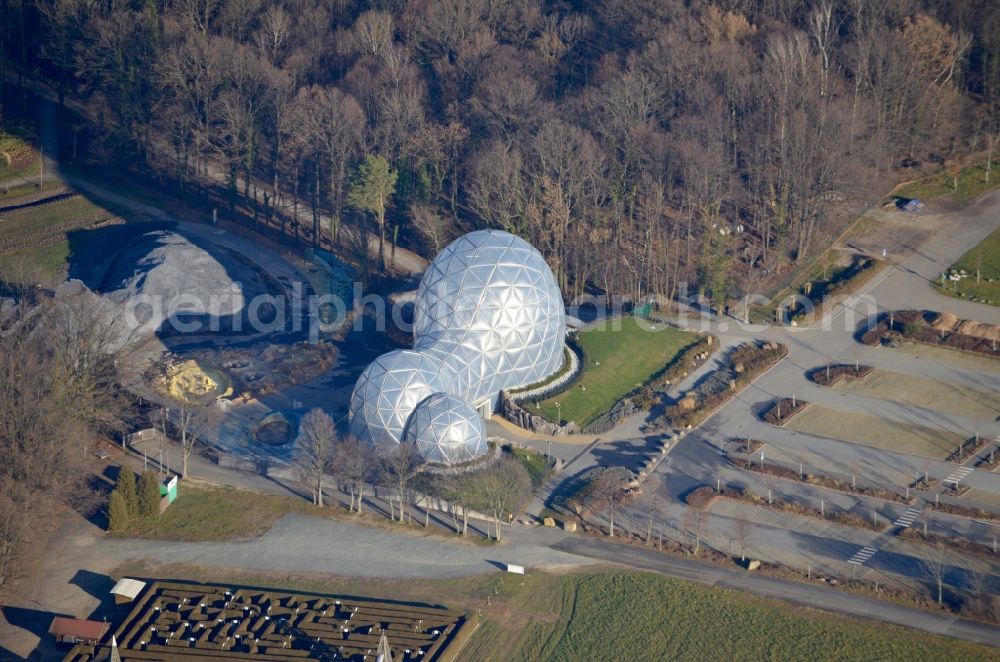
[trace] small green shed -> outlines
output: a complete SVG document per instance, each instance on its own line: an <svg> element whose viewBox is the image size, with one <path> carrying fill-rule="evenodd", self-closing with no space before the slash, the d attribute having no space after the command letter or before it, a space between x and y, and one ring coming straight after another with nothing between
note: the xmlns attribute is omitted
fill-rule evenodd
<svg viewBox="0 0 1000 662"><path fill-rule="evenodd" d="M177 499L177 493L178 479L176 475L173 475L166 478L161 482L160 489L161 498L162 497L166 496L168 505L172 503Z"/></svg>

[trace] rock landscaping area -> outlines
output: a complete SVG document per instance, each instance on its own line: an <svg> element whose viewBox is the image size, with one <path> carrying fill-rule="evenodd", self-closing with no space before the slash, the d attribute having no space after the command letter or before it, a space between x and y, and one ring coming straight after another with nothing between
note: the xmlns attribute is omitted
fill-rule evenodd
<svg viewBox="0 0 1000 662"><path fill-rule="evenodd" d="M749 342L738 347L729 354L726 365L702 378L698 384L675 402L665 407L661 419L653 424L665 429L668 425L677 428L690 428L696 426L748 384L769 369L786 355L788 349L783 345L772 342Z"/></svg>
<svg viewBox="0 0 1000 662"><path fill-rule="evenodd" d="M969 320L963 320L950 313L940 313L916 310L900 310L884 314L875 326L871 328L862 335L861 342L870 346L898 346L900 340L905 340L993 357L1000 357L1000 327Z"/></svg>

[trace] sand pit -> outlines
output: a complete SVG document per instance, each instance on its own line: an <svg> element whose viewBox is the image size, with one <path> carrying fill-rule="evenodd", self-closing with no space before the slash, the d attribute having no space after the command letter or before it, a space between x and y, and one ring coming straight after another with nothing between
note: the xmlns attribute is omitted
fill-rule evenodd
<svg viewBox="0 0 1000 662"><path fill-rule="evenodd" d="M183 401L203 400L210 397L226 397L232 394L233 390L228 380L220 372L203 367L193 360L188 360L171 364L166 369L159 383L160 390L175 399Z"/></svg>

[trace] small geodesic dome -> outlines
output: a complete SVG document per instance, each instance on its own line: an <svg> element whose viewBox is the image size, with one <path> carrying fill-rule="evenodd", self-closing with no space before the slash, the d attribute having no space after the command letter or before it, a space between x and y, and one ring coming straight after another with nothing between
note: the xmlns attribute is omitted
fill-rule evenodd
<svg viewBox="0 0 1000 662"><path fill-rule="evenodd" d="M398 444L403 435L404 427L417 404L432 394L442 391L438 378L441 366L431 356L410 350L396 350L379 357L363 371L356 384L352 396L349 410L352 434L362 440L379 445Z"/></svg>
<svg viewBox="0 0 1000 662"><path fill-rule="evenodd" d="M450 465L469 461L485 453L487 449L485 429L482 418L472 406L460 398L439 392L419 403L413 412L405 430L404 443L414 443L424 461Z"/></svg>

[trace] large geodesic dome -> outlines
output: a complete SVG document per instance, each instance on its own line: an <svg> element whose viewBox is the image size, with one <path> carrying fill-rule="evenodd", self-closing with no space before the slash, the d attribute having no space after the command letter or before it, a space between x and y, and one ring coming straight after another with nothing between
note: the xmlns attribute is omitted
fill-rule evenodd
<svg viewBox="0 0 1000 662"><path fill-rule="evenodd" d="M377 445L398 444L403 435L405 425L417 404L432 394L443 391L438 379L440 364L431 356L410 350L398 350L380 356L365 369L357 381L352 395L349 412L352 434L361 439Z"/></svg>
<svg viewBox="0 0 1000 662"><path fill-rule="evenodd" d="M350 405L351 431L362 440L375 444L400 443L403 439L416 444L425 460L448 464L467 461L486 451L485 436L478 411L495 409L501 391L537 383L561 368L564 357L565 318L563 302L553 274L539 252L522 239L503 231L485 230L467 234L446 247L429 266L422 279L415 300L414 350L392 352L379 358L363 372L355 386Z"/></svg>
<svg viewBox="0 0 1000 662"><path fill-rule="evenodd" d="M562 298L553 274L540 253L523 239L502 231L484 230L468 234L453 242L438 255L425 272L416 296L414 325L415 349L433 354L442 362L450 391L475 404L488 397L494 407L500 391L538 382L561 367L564 358L565 316Z"/></svg>
<svg viewBox="0 0 1000 662"><path fill-rule="evenodd" d="M403 443L413 443L422 458L429 462L449 465L470 461L485 453L487 449L485 429L483 419L471 405L458 397L441 393L433 395L418 404L407 424Z"/></svg>

